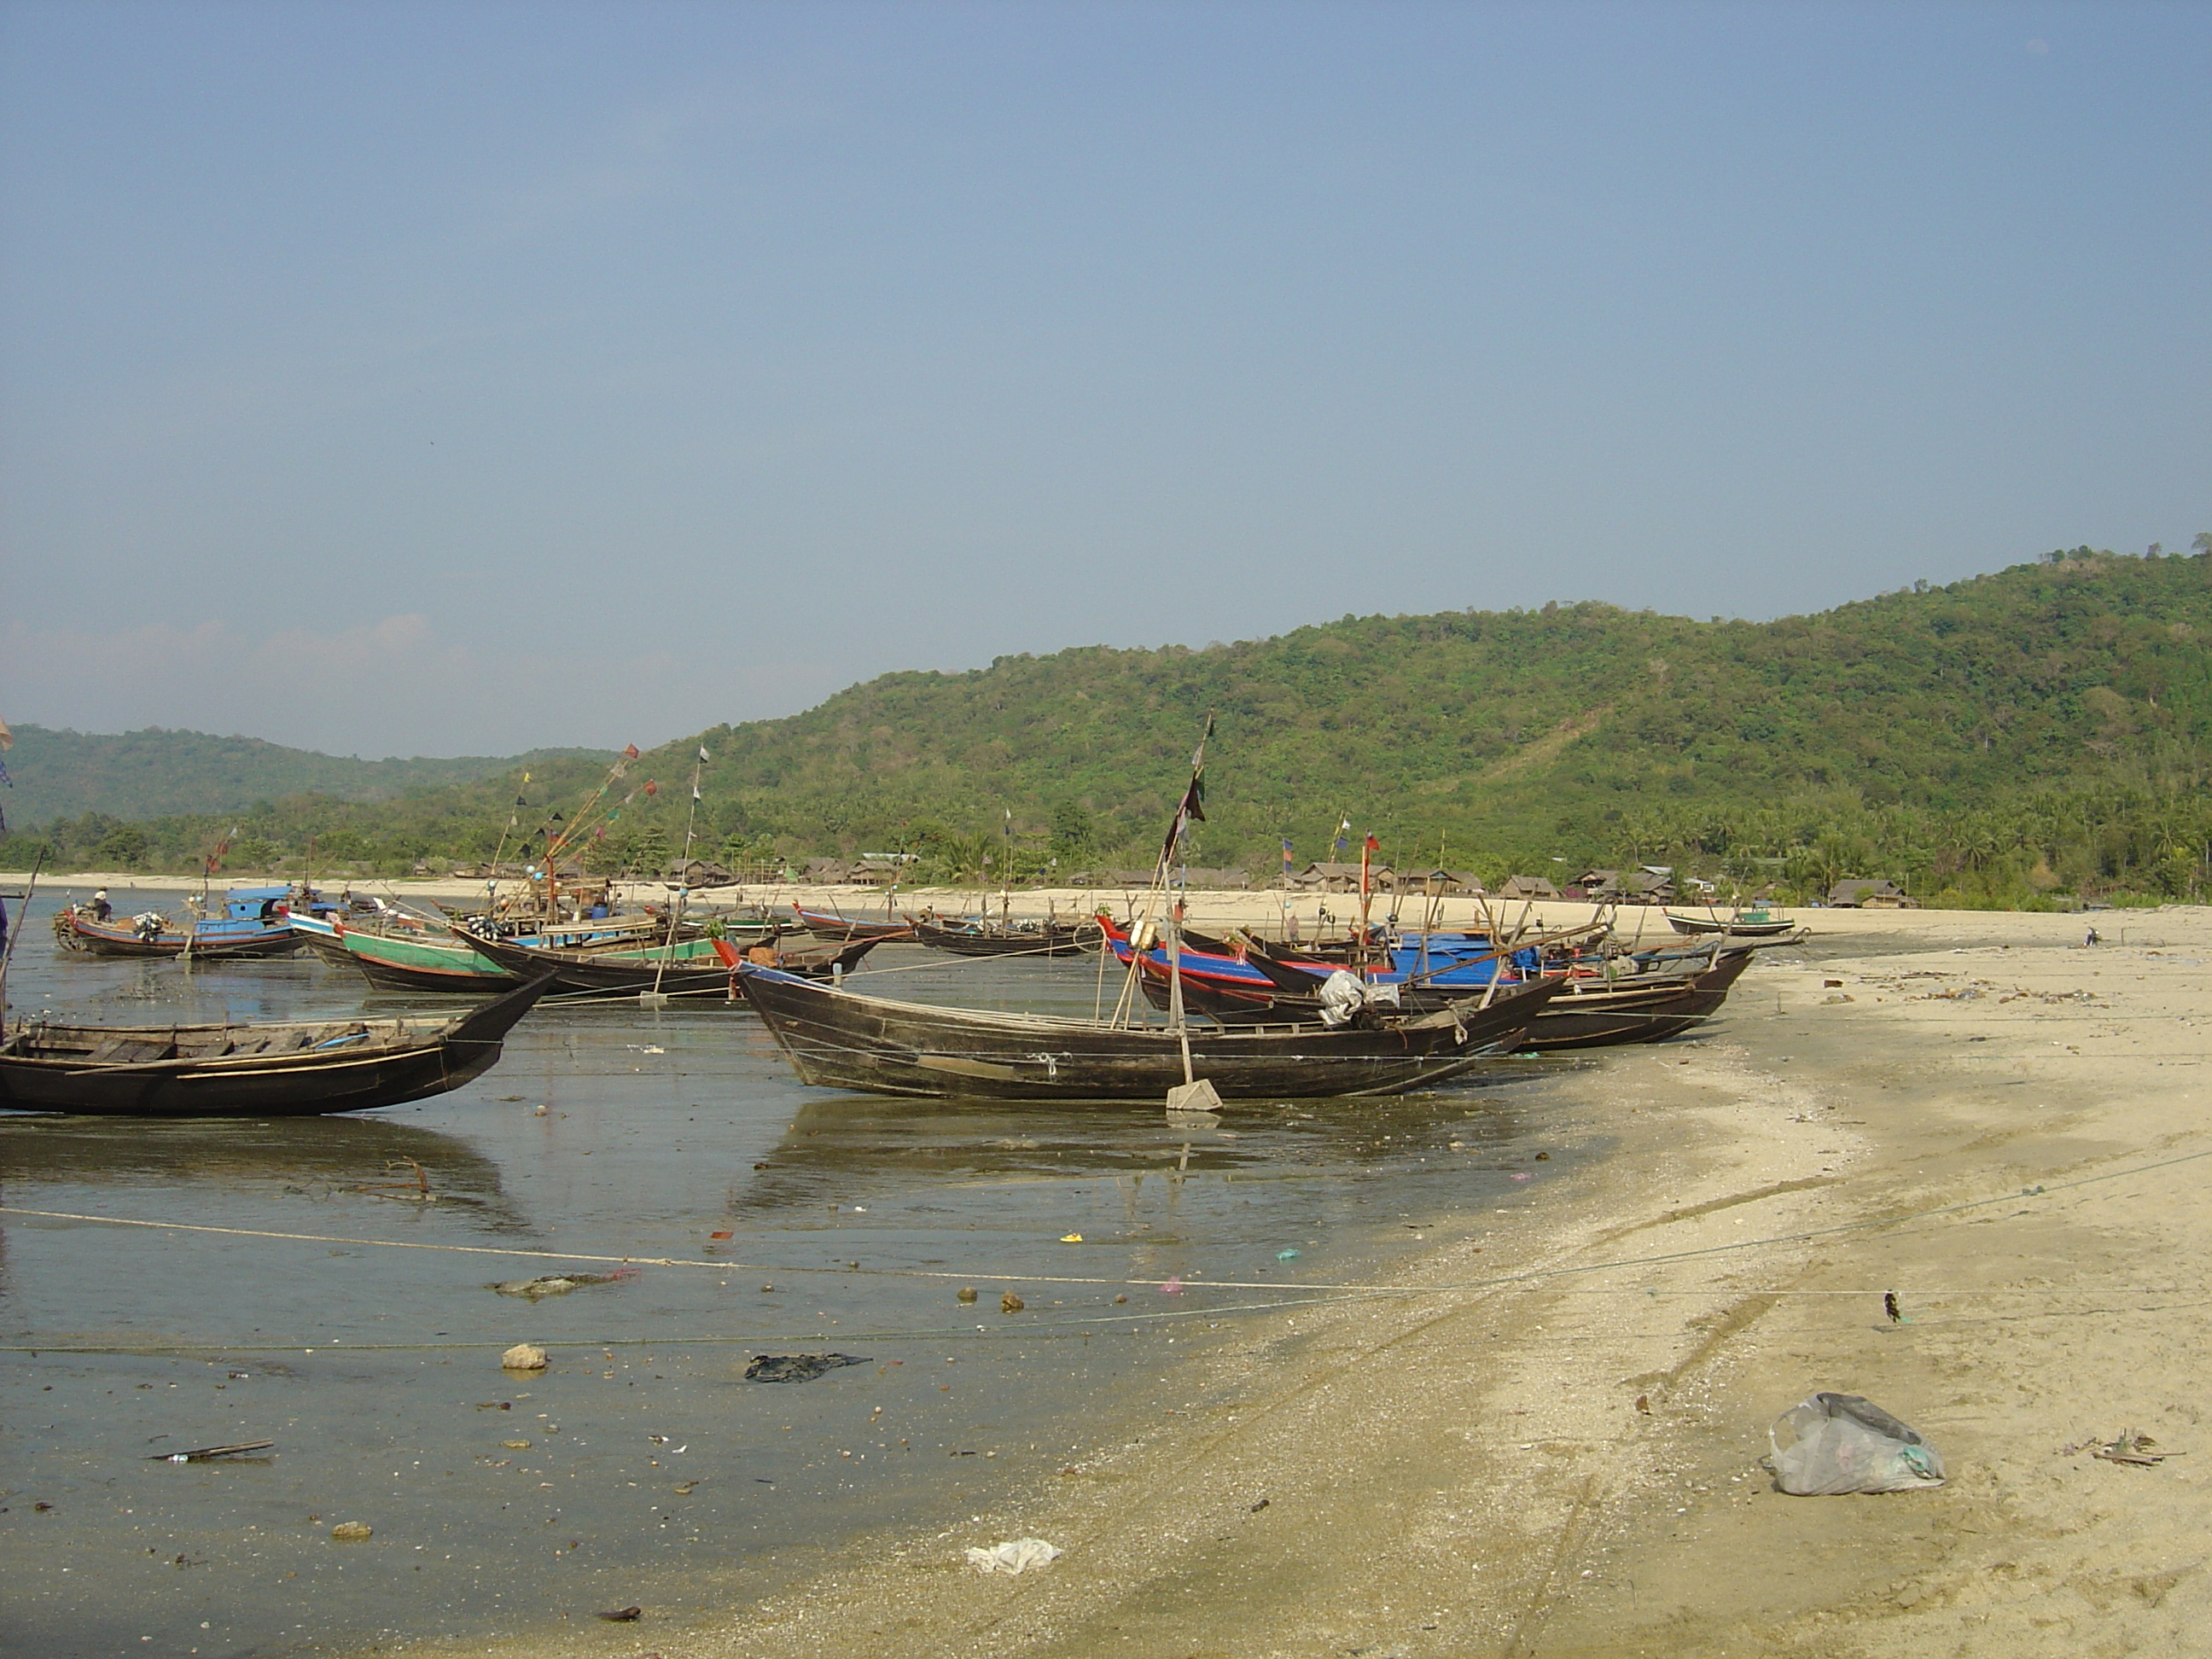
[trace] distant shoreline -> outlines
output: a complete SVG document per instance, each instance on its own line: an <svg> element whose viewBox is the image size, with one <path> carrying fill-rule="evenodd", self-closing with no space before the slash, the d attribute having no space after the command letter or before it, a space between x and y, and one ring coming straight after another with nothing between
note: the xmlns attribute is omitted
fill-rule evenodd
<svg viewBox="0 0 2212 1659"><path fill-rule="evenodd" d="M1261 889L1193 889L1187 890L1190 921L1203 928L1239 926L1276 930L1287 913L1309 937L1323 926L1340 929L1359 912L1358 895ZM749 905L823 908L866 921L885 912L887 890L860 886L781 883L695 890L690 905L702 916ZM1133 903L1141 911L1146 890L1096 886L1024 889L1005 895L1006 915L1018 921L1092 914L1101 907L1122 915ZM1777 908L1820 934L1880 933L1895 930L1902 915L2045 915L2063 925L2079 919L2063 913L1923 908L1911 911L1788 906ZM477 899L484 891L484 880L445 878L319 882L319 889L424 900L443 906ZM1395 897L1401 921L1417 921L1433 902L1440 927L1477 925L1484 921L1485 899L1470 894L1430 901L1415 893L1397 896L1378 891L1370 897L1370 917L1380 922L1390 915ZM1000 911L1001 896L970 886L931 885L897 889L892 915L932 909L945 915ZM41 891L87 891L98 886L183 894L200 888L198 878L114 872L40 875ZM1491 915L1562 929L1584 927L1607 906L1563 900L1504 900L1488 899ZM1633 933L1640 921L1646 938L1669 936L1665 911L1704 915L1707 907L1686 904L1622 908L1615 912L1615 930ZM617 884L617 894L632 902L662 902L672 889L665 883L633 881ZM2189 907L2175 904L2095 913L2118 929L2127 917L2154 915ZM17 891L28 878L28 872L0 872L0 883ZM213 885L278 884L242 875L220 878ZM502 891L517 892L520 883L501 882Z"/></svg>

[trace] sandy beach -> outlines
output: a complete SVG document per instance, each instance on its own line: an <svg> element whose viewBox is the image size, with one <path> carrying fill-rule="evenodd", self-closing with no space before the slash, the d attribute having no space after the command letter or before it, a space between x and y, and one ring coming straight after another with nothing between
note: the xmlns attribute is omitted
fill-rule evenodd
<svg viewBox="0 0 2212 1659"><path fill-rule="evenodd" d="M707 1620L654 1614L453 1649L501 1656L1010 1655L2072 1655L2197 1652L2212 1609L2203 1405L2207 1140L2202 1115L2212 911L2176 908L2096 916L2106 943L2087 948L2080 917L1969 913L1817 913L1813 945L1756 968L1704 1039L1612 1054L1600 1076L1615 1109L1612 1150L1514 1212L1415 1217L1419 1249L1339 1298L1224 1327L1160 1378L1155 1399L1051 1468L1009 1468L1002 1497L922 1533L861 1536L849 1553ZM1864 1394L1923 1431L1948 1462L1947 1486L1885 1497L1787 1498L1761 1467L1771 1419L1816 1389ZM1007 1578L968 1567L963 1549L1029 1535L1066 1552L1051 1567ZM2148 1467L2092 1455L2126 1430L2174 1456Z"/></svg>
<svg viewBox="0 0 2212 1659"><path fill-rule="evenodd" d="M519 1655L2104 1655L2196 1651L2212 1613L2210 1456L2196 1383L2206 1370L2203 1079L2212 910L2097 915L2105 943L2086 948L2081 917L2003 914L1816 914L1813 947L1756 968L1705 1040L1613 1052L1605 1073L1618 1139L1539 1203L1510 1213L1416 1218L1422 1251L1356 1294L1245 1322L1160 1377L1154 1401L1010 1480L997 1505L948 1514L936 1532L862 1536L845 1557L720 1617L536 1631L466 1650ZM1864 1394L1923 1431L1949 1465L1942 1490L1853 1498L1786 1498L1761 1466L1771 1419L1816 1389ZM964 1563L964 1547L1042 1536L1065 1555L1021 1577L986 1577ZM2128 1431L2166 1462L2121 1465L2092 1454Z"/></svg>
<svg viewBox="0 0 2212 1659"><path fill-rule="evenodd" d="M2082 916L1943 912L1805 912L1812 942L1761 959L1702 1036L1614 1052L1560 1085L1598 1091L1607 1109L1604 1156L1532 1164L1537 1203L1400 1218L1396 1243L1302 1306L1206 1322L1144 1397L1106 1404L1080 1437L1009 1461L991 1502L968 1488L931 1527L857 1534L836 1558L702 1571L690 1607L453 1644L401 1639L371 1651L524 1656L1133 1656L2063 1655L2198 1652L2212 1612L2212 1457L2194 1387L2208 1368L2203 1266L2212 1231L2201 1091L2212 1000L2212 910L2177 908ZM1787 1498L1761 1466L1770 1421L1815 1389L1863 1394L1920 1429L1948 1463L1943 1488L1886 1496ZM980 1575L963 1551L1024 1536L1049 1540L1064 1555L1018 1578ZM1193 896L1200 926L1279 915L1273 894ZM2124 1464L2092 1455L2127 1432L2167 1461ZM1072 909L1084 895L1017 895L1015 910ZM882 896L788 892L861 912ZM1547 923L1571 924L1580 907L1545 905Z"/></svg>

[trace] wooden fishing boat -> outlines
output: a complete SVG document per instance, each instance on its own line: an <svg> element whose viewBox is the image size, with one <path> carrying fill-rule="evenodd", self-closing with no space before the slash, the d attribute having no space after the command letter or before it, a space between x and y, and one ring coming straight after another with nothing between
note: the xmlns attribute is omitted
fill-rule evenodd
<svg viewBox="0 0 2212 1659"><path fill-rule="evenodd" d="M1715 914L1704 916L1686 915L1669 911L1664 913L1674 932L1686 936L1729 935L1741 939L1777 939L1790 933L1800 925L1792 919L1774 916L1759 909L1724 918Z"/></svg>
<svg viewBox="0 0 2212 1659"><path fill-rule="evenodd" d="M863 938L878 940L903 939L912 936L913 926L906 921L871 922L825 912L809 910L795 903L792 906L802 927L818 939L836 942L848 942Z"/></svg>
<svg viewBox="0 0 2212 1659"><path fill-rule="evenodd" d="M911 923L912 938L919 944L965 957L1075 957L1085 953L1087 933L1090 950L1096 950L1099 933L1095 925L1036 924L1005 926L969 921L939 921L919 917Z"/></svg>
<svg viewBox="0 0 2212 1659"><path fill-rule="evenodd" d="M301 943L288 927L283 908L292 890L283 884L231 889L225 896L221 915L195 917L181 925L167 915L150 911L130 917L113 915L101 920L88 905L73 905L57 912L52 921L57 940L66 950L105 957L216 960L289 956Z"/></svg>
<svg viewBox="0 0 2212 1659"><path fill-rule="evenodd" d="M665 947L574 950L478 938L465 931L458 935L473 949L517 978L543 970L553 973L555 992L568 997L628 997L654 993L672 997L738 1000L741 995L734 971L740 957L810 977L833 978L850 970L881 941L869 938L838 947L780 948L774 939L740 943L713 938L677 942L672 954Z"/></svg>
<svg viewBox="0 0 2212 1659"><path fill-rule="evenodd" d="M738 969L745 993L804 1083L894 1095L1071 1101L1138 1098L1157 1103L1192 1075L1211 1083L1224 1099L1317 1097L1407 1092L1456 1078L1513 1046L1533 1015L1559 988L1554 980L1501 992L1479 1028L1458 1010L1410 1020L1327 1027L1317 1021L1218 1029L1123 1025L1044 1015L995 1013L866 997L748 963Z"/></svg>
<svg viewBox="0 0 2212 1659"><path fill-rule="evenodd" d="M1560 990L1539 1011L1518 1046L1521 1051L1541 1052L1656 1042L1682 1033L1717 1011L1752 958L1747 950L1714 955L1610 981L1593 976L1565 979ZM1248 949L1243 962L1267 979L1261 988L1182 967L1184 1006L1226 1025L1318 1018L1325 973ZM1482 990L1416 978L1395 987L1401 1013L1419 1016L1455 1006L1467 1010L1479 1006ZM1167 1009L1172 1001L1166 966L1155 951L1141 958L1144 994L1154 1008ZM1127 963L1130 955L1125 939L1116 943L1116 955Z"/></svg>
<svg viewBox="0 0 2212 1659"><path fill-rule="evenodd" d="M662 946L627 945L606 949L576 949L526 944L518 940L483 939L464 928L455 934L467 947L511 976L522 977L535 971L552 974L554 993L566 996L630 996L656 991L669 996L729 998L735 994L732 974L708 939L681 939Z"/></svg>
<svg viewBox="0 0 2212 1659"><path fill-rule="evenodd" d="M337 921L295 915L289 926L323 955L354 967L379 989L490 994L514 983L514 975L461 941L450 930L434 933L428 925L405 932L377 932Z"/></svg>
<svg viewBox="0 0 2212 1659"><path fill-rule="evenodd" d="M150 1117L309 1115L367 1109L416 1100L450 1091L481 1074L497 1061L505 1036L550 988L550 975L528 981L458 1018L137 1027L77 1026L41 1022L22 1025L0 1046L0 1106L22 1110Z"/></svg>

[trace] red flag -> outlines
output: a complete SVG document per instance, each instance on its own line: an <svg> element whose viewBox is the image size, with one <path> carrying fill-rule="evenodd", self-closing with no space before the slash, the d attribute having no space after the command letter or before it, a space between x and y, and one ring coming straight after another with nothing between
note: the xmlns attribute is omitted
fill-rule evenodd
<svg viewBox="0 0 2212 1659"><path fill-rule="evenodd" d="M1370 854L1380 849L1380 844L1376 836L1370 833L1365 839L1364 850Z"/></svg>
<svg viewBox="0 0 2212 1659"><path fill-rule="evenodd" d="M658 785L656 781L649 781L643 787L643 793L649 797L657 796L658 791Z"/></svg>
<svg viewBox="0 0 2212 1659"><path fill-rule="evenodd" d="M640 757L641 750L634 744L626 745L623 754L626 759L633 761Z"/></svg>

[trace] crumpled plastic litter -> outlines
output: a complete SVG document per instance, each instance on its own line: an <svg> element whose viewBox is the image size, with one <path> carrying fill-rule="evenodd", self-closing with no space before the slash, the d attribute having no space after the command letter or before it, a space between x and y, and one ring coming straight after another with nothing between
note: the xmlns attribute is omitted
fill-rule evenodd
<svg viewBox="0 0 2212 1659"><path fill-rule="evenodd" d="M969 1547L965 1552L967 1561L986 1575L996 1573L1019 1574L1027 1569L1047 1566L1064 1552L1045 1540L1035 1537L1002 1542L990 1548Z"/></svg>
<svg viewBox="0 0 2212 1659"><path fill-rule="evenodd" d="M1368 1006L1367 987L1359 977L1341 968L1332 972L1321 988L1317 999L1323 1024L1333 1029L1346 1024Z"/></svg>
<svg viewBox="0 0 2212 1659"><path fill-rule="evenodd" d="M1771 1461L1780 1491L1795 1495L1833 1495L1912 1490L1944 1485L1945 1471L1941 1455L1914 1429L1863 1397L1821 1391L1778 1417L1770 1427Z"/></svg>
<svg viewBox="0 0 2212 1659"><path fill-rule="evenodd" d="M813 1379L839 1367L870 1364L868 1358L834 1352L788 1355L757 1355L750 1361L744 1376L749 1381L769 1382L801 1382Z"/></svg>

